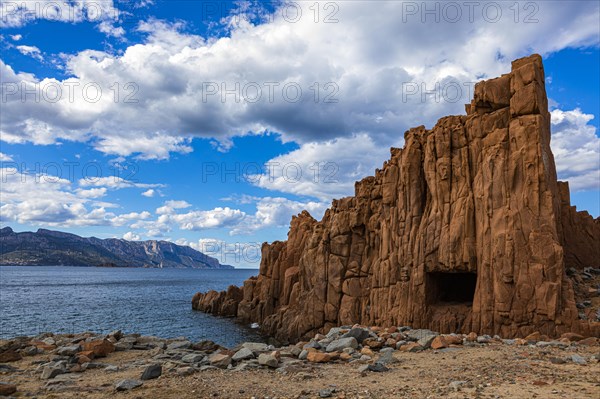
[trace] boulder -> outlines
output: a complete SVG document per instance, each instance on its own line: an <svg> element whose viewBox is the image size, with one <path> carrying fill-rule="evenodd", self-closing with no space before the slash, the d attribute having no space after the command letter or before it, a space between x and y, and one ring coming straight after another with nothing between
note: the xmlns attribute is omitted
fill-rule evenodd
<svg viewBox="0 0 600 399"><path fill-rule="evenodd" d="M73 345L71 346L59 347L56 351L57 354L61 356L72 356L76 354L81 351L81 346L79 345Z"/></svg>
<svg viewBox="0 0 600 399"><path fill-rule="evenodd" d="M201 354L193 353L192 353L184 355L181 359L181 361L185 363L197 363L201 362L204 358L205 356Z"/></svg>
<svg viewBox="0 0 600 399"><path fill-rule="evenodd" d="M105 339L101 340L96 340L88 342L84 342L82 346L83 351L92 351L95 357L105 357L109 354L115 351L115 347L113 343Z"/></svg>
<svg viewBox="0 0 600 399"><path fill-rule="evenodd" d="M315 363L326 363L334 359L334 356L329 353L324 353L314 351L316 352L308 352L307 357L306 359L310 362Z"/></svg>
<svg viewBox="0 0 600 399"><path fill-rule="evenodd" d="M115 389L118 391L126 391L134 389L139 387L143 385L143 382L138 380L129 379L125 379L120 381L115 385Z"/></svg>
<svg viewBox="0 0 600 399"><path fill-rule="evenodd" d="M142 374L140 379L143 381L158 378L162 373L162 366L159 364L151 364L153 365L148 365L144 370Z"/></svg>
<svg viewBox="0 0 600 399"><path fill-rule="evenodd" d="M258 362L260 365L267 366L273 368L279 367L278 366L279 362L277 358L273 355L271 354L261 353L258 358Z"/></svg>
<svg viewBox="0 0 600 399"><path fill-rule="evenodd" d="M352 337L356 339L356 341L360 344L371 335L368 329L359 327L354 327L349 331L342 336L344 338Z"/></svg>
<svg viewBox="0 0 600 399"><path fill-rule="evenodd" d="M235 353L232 357L232 360L237 362L240 361L252 358L254 357L252 350L243 347Z"/></svg>
<svg viewBox="0 0 600 399"><path fill-rule="evenodd" d="M358 343L355 337L348 337L346 338L342 338L335 340L328 344L326 348L326 352L339 352L346 348L352 348L354 349L358 347Z"/></svg>
<svg viewBox="0 0 600 399"><path fill-rule="evenodd" d="M208 358L208 360L211 366L219 368L226 368L230 365L232 361L231 356L225 354L217 353L212 353Z"/></svg>

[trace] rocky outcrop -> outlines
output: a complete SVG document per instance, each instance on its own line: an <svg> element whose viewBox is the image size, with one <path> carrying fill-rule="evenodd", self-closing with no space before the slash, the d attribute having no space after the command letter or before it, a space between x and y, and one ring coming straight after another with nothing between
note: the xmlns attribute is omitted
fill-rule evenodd
<svg viewBox="0 0 600 399"><path fill-rule="evenodd" d="M295 340L329 330L332 326L359 324L386 326L408 325L447 333L472 331L506 337L524 337L534 332L554 336L570 331L588 335L599 335L599 323L579 320L572 285L565 272L566 268L599 267L600 223L586 213L578 213L569 203L568 185L557 182L554 160L550 147L550 123L541 56L534 55L512 62L512 73L476 84L473 101L466 106L467 115L443 117L430 131L422 126L406 131L404 149L391 148L391 157L375 174L356 183L355 196L335 200L319 223L305 211L292 219L287 241L263 245L259 276L246 281L241 292L196 294L192 306L196 309L260 323L262 331L283 340Z"/></svg>
<svg viewBox="0 0 600 399"><path fill-rule="evenodd" d="M217 259L195 250L190 247L178 245L167 241L150 240L146 241L130 241L115 238L101 239L94 237L87 238L64 232L40 229L36 232L14 232L10 227L0 228L0 265L17 265L28 266L32 265L93 266L128 267L219 269L220 268L232 268L232 266L220 264Z"/></svg>

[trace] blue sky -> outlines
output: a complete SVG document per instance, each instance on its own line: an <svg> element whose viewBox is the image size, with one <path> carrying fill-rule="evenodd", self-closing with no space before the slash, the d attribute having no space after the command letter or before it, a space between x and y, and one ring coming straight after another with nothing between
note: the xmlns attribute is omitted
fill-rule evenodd
<svg viewBox="0 0 600 399"><path fill-rule="evenodd" d="M441 2L429 2L431 12L421 9L423 2L293 2L149 1L13 2L1 0L0 13L2 99L0 148L3 176L1 195L2 224L18 231L51 228L88 236L171 240L200 249L238 267L258 267L257 256L242 253L262 242L285 239L291 217L306 208L319 219L333 198L353 194L353 182L372 173L389 155L389 146L402 146L404 130L422 124L430 127L443 115L463 113L474 82L510 71L510 60L536 52L543 55L552 115L552 144L560 179L570 181L572 203L596 217L600 214L600 145L599 130L600 96L599 7L597 2L532 2L506 3L482 2L477 9L450 9ZM408 88L440 89L450 82L465 88L458 99L410 92Z"/></svg>

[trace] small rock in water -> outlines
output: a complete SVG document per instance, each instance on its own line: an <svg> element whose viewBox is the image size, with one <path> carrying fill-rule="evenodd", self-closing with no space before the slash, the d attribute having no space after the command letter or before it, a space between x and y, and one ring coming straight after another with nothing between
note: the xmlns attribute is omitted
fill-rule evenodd
<svg viewBox="0 0 600 399"><path fill-rule="evenodd" d="M147 366L141 376L141 380L148 380L158 378L162 373L162 366L159 364L153 364L148 366Z"/></svg>
<svg viewBox="0 0 600 399"><path fill-rule="evenodd" d="M129 390L134 389L143 385L143 381L129 379L125 379L120 381L115 385L116 390L119 391L125 391Z"/></svg>

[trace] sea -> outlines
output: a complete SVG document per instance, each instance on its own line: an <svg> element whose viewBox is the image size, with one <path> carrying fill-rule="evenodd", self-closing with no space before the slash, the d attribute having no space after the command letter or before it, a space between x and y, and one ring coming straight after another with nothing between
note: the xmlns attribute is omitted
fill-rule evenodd
<svg viewBox="0 0 600 399"><path fill-rule="evenodd" d="M221 270L117 268L46 266L0 266L0 338L11 338L17 336L33 336L44 332L61 333L76 333L88 331L104 334L120 329L125 333L137 333L165 338L186 337L192 341L211 340L229 348L246 341L263 342L263 338L253 326L239 323L235 319L218 317L191 310L191 298L197 291L223 290L232 284L240 286L246 278L257 274L259 270L243 269Z"/></svg>

